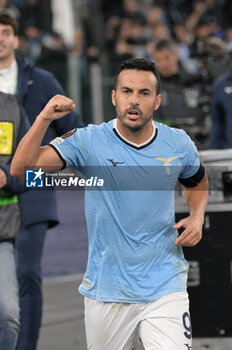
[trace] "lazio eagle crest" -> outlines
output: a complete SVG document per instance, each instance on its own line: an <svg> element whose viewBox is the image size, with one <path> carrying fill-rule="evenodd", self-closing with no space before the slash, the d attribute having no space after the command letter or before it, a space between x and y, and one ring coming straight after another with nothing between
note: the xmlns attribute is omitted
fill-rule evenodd
<svg viewBox="0 0 232 350"><path fill-rule="evenodd" d="M156 158L154 159L156 159L162 162L163 162L164 167L167 167L167 175L170 175L170 168L168 168L172 165L171 163L172 161L178 158L179 157L171 157L167 158L160 157Z"/></svg>

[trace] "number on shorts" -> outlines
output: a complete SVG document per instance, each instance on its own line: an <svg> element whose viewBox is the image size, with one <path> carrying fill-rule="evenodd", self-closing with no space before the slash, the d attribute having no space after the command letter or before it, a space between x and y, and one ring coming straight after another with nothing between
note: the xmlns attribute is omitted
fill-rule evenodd
<svg viewBox="0 0 232 350"><path fill-rule="evenodd" d="M190 316L188 312L185 312L182 317L184 327L186 331L185 333L184 331L184 334L187 339L191 339L192 335L191 321Z"/></svg>

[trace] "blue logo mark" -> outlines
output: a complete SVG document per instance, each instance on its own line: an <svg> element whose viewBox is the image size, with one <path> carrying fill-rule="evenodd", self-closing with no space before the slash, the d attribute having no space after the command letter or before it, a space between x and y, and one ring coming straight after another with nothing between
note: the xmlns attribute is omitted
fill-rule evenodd
<svg viewBox="0 0 232 350"><path fill-rule="evenodd" d="M38 170L27 170L26 173L26 187L35 188L39 188L44 186L44 172L41 168Z"/></svg>

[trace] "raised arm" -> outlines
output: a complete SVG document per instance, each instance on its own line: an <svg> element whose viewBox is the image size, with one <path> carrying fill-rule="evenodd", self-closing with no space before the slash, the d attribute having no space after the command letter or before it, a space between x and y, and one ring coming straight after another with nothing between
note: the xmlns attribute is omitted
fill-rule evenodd
<svg viewBox="0 0 232 350"><path fill-rule="evenodd" d="M49 146L45 146L41 147L41 143L45 133L50 124L53 120L61 118L75 109L75 105L71 99L61 95L56 95L50 100L41 112L27 133L20 142L13 158L10 171L11 175L21 178L25 177L25 168L34 169L42 168L46 172L54 172L59 170L63 167L63 163L55 151Z"/></svg>

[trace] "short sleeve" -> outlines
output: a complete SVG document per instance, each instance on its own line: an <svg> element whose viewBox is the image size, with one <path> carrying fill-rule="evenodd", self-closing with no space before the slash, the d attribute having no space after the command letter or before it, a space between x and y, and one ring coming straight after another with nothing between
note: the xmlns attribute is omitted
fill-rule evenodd
<svg viewBox="0 0 232 350"><path fill-rule="evenodd" d="M190 178L195 175L198 171L200 167L200 162L199 155L197 149L195 145L188 135L186 133L186 138L185 151L186 155L184 159L183 169L182 170L179 176L180 179L185 179Z"/></svg>
<svg viewBox="0 0 232 350"><path fill-rule="evenodd" d="M89 139L87 129L74 129L61 137L57 137L53 140L49 144L57 153L63 162L65 167L69 165L74 167L78 169L82 166L86 164L88 155L88 149L90 148L88 143Z"/></svg>

